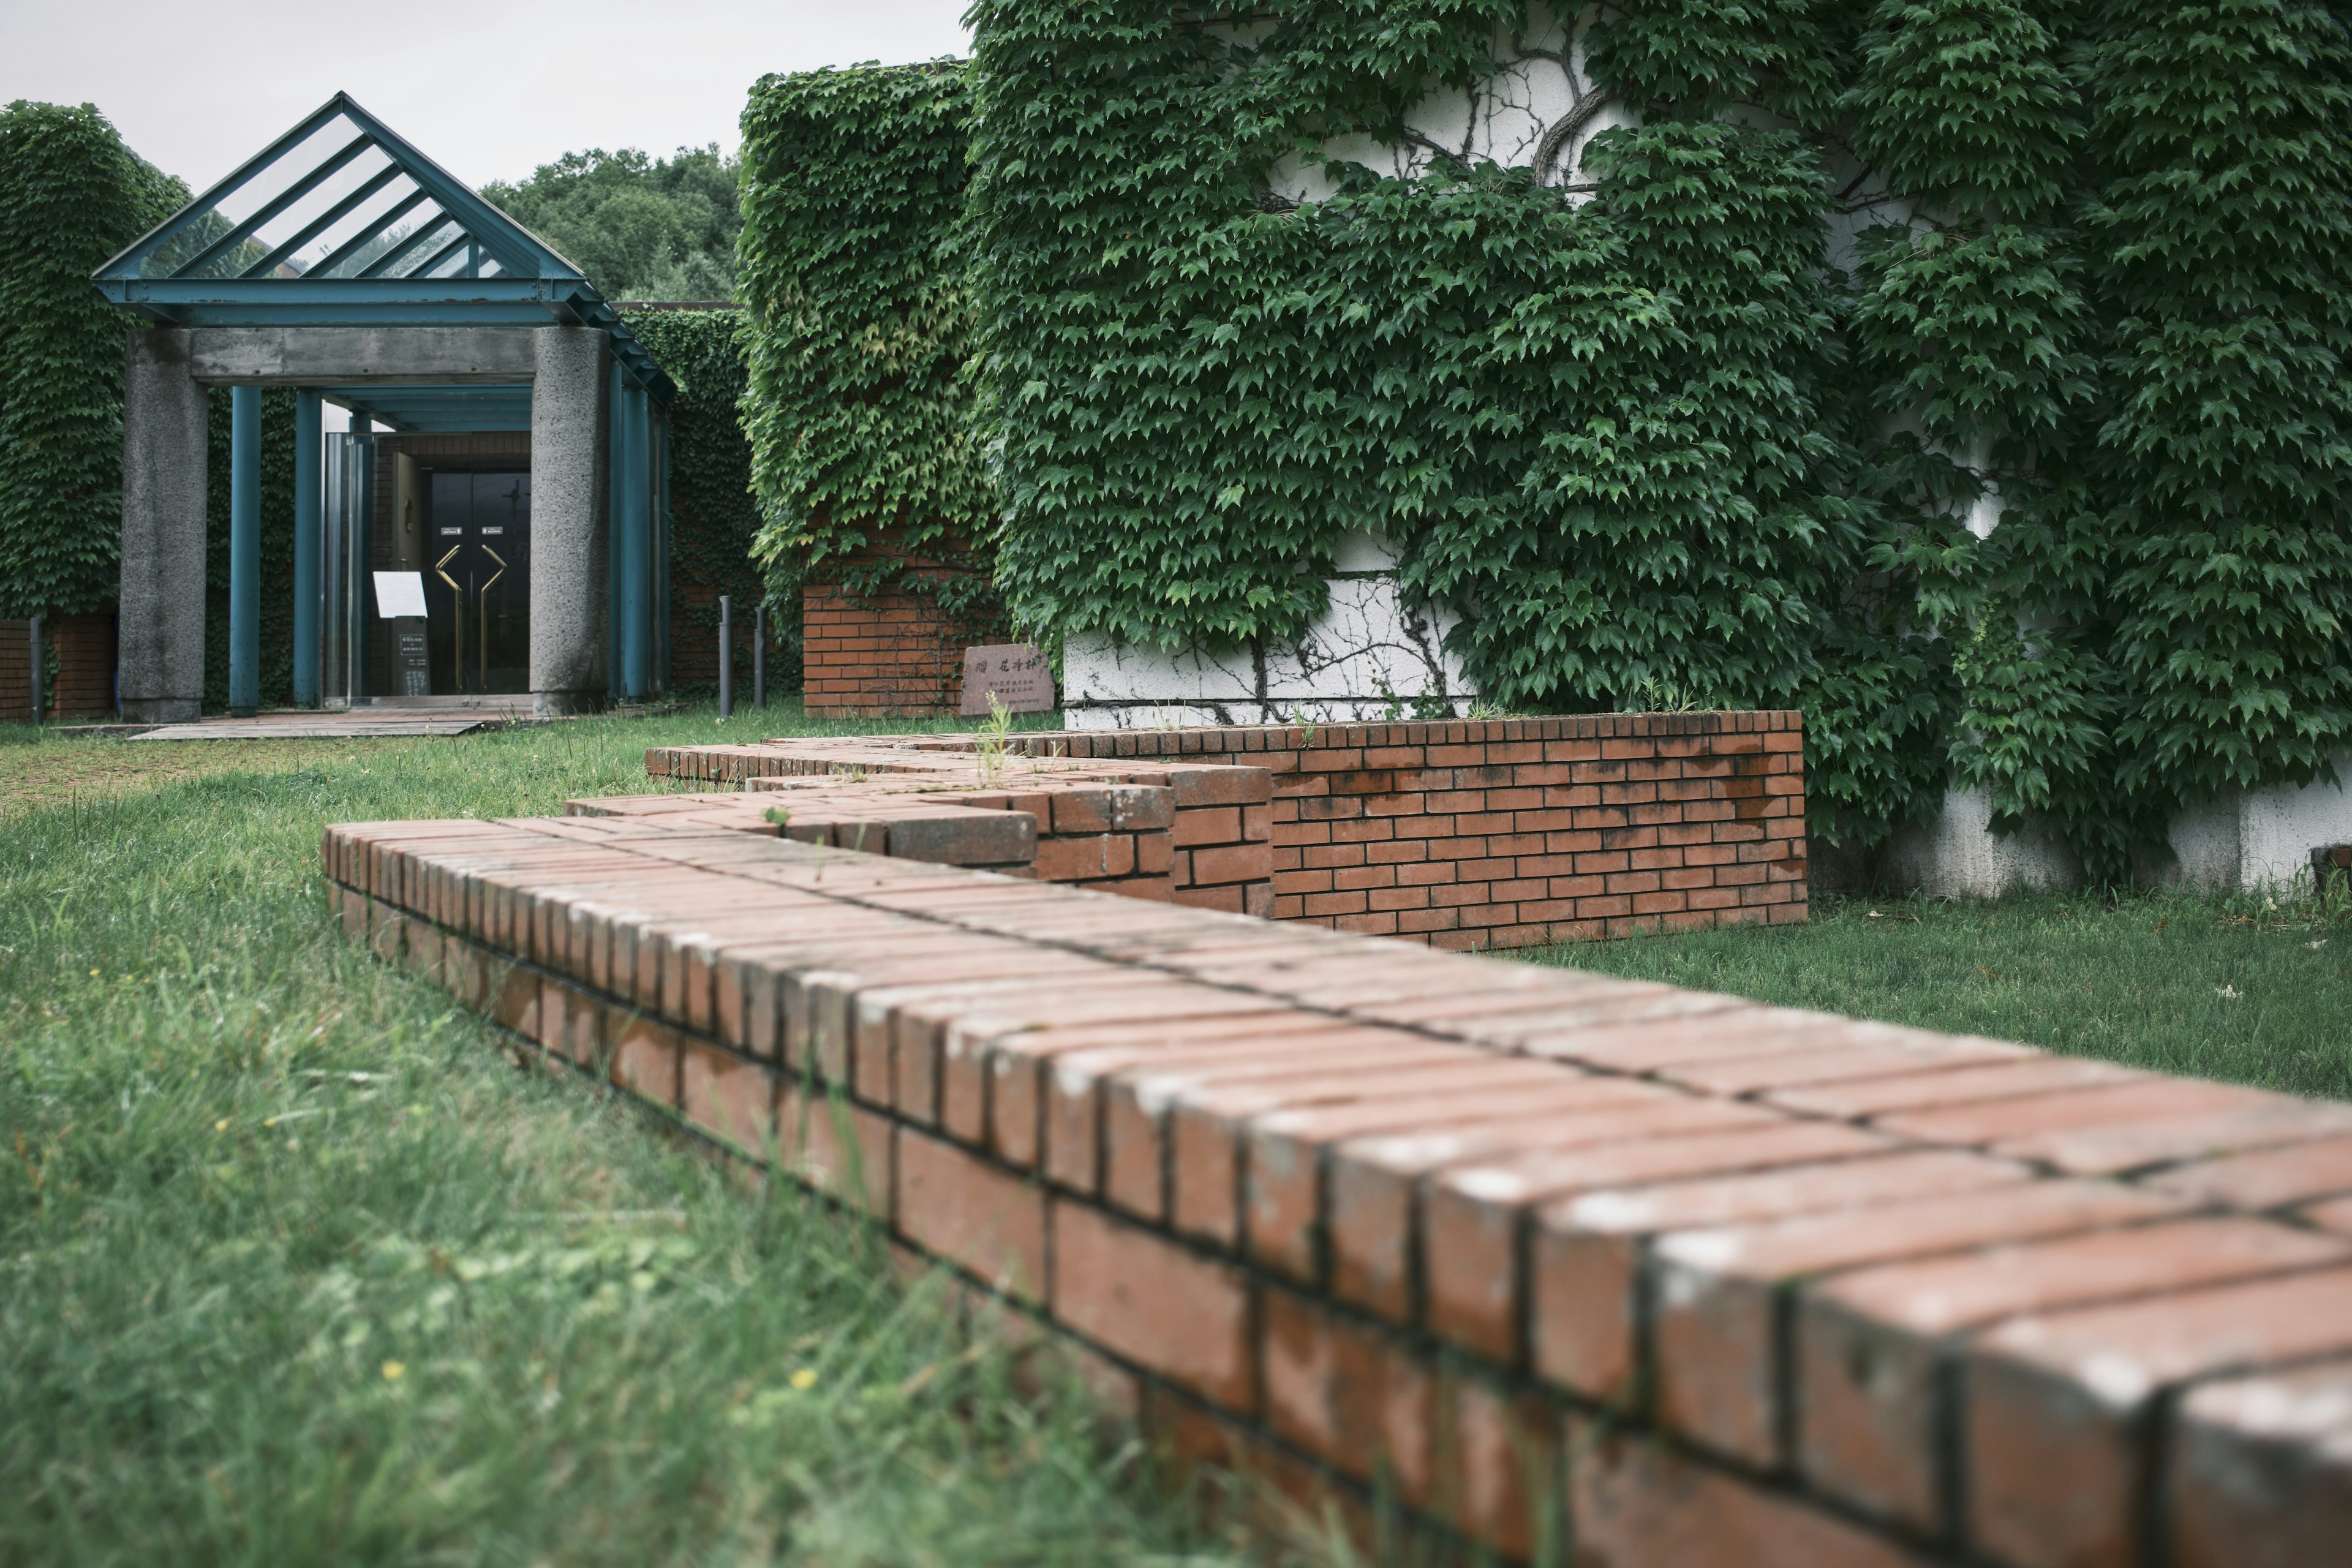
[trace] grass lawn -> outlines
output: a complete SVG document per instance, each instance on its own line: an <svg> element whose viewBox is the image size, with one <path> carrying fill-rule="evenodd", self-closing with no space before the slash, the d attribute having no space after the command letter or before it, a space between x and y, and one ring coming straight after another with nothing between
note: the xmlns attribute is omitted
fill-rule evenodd
<svg viewBox="0 0 2352 1568"><path fill-rule="evenodd" d="M441 740L151 744L0 734L0 1563L1229 1563L1239 1550L1153 1486L1138 1453L1107 1449L1067 1386L1040 1401L1010 1397L1005 1355L968 1350L937 1280L902 1289L860 1227L789 1189L756 1199L611 1101L514 1071L488 1029L431 987L330 933L316 871L319 828L329 820L553 812L569 795L645 790L644 746L784 731L775 713L720 728L709 712Z"/></svg>
<svg viewBox="0 0 2352 1568"><path fill-rule="evenodd" d="M2259 897L2209 900L2159 894L2115 899L2083 893L1970 902L1816 896L1808 925L1714 931L1564 946L1534 956L1566 965L1957 1033L1985 1035L2160 1069L2313 1095L2352 1098L2352 909L2340 898L2273 907Z"/></svg>
<svg viewBox="0 0 2352 1568"><path fill-rule="evenodd" d="M1279 1554L1210 1531L1189 1500L1164 1497L1132 1448L1107 1448L1072 1389L1019 1399L1003 1353L968 1346L938 1280L899 1286L861 1227L788 1188L753 1198L635 1115L591 1093L514 1072L490 1029L409 973L376 963L329 928L316 874L319 828L331 820L555 812L569 795L646 791L645 746L819 729L774 713L720 727L707 709L663 720L584 722L457 739L150 744L0 734L0 1564L22 1563L1219 1563ZM1820 900L1811 926L1585 945L1540 955L1559 962L2318 1093L2352 1095L2347 912L2085 897L1975 905Z"/></svg>

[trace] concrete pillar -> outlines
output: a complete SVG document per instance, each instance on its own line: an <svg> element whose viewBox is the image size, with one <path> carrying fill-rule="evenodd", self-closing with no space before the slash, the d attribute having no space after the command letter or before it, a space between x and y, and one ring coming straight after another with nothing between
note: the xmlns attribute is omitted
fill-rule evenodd
<svg viewBox="0 0 2352 1568"><path fill-rule="evenodd" d="M531 435L531 545L530 573L530 678L535 715L554 716L601 708L608 687L606 651L609 615L608 466L607 428L610 340L604 331L582 327L552 327L536 330Z"/></svg>
<svg viewBox="0 0 2352 1568"><path fill-rule="evenodd" d="M126 365L119 639L120 689L125 720L151 723L194 721L199 715L204 679L207 419L205 393L190 374L188 331L175 329L130 330Z"/></svg>
<svg viewBox="0 0 2352 1568"><path fill-rule="evenodd" d="M320 395L314 388L300 388L296 393L294 472L294 579L292 682L294 704L305 708L317 707L320 697L320 636L322 523L322 410Z"/></svg>
<svg viewBox="0 0 2352 1568"><path fill-rule="evenodd" d="M249 717L257 711L258 689L259 542L262 390L256 384L232 387L230 550L229 710L234 716Z"/></svg>

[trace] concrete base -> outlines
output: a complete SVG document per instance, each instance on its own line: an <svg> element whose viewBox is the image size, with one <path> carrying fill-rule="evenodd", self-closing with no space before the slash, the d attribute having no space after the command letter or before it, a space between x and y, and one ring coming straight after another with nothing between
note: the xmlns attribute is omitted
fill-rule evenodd
<svg viewBox="0 0 2352 1568"><path fill-rule="evenodd" d="M1891 887L1938 896L1991 898L2011 890L2053 890L2079 885L2084 877L2079 860L2061 844L2035 832L2002 837L1990 831L1990 801L1983 792L1971 789L1948 789L1943 811L1930 825L1898 832L1880 857L1879 876Z"/></svg>
<svg viewBox="0 0 2352 1568"><path fill-rule="evenodd" d="M124 719L131 723L145 725L195 722L201 716L201 702L192 699L154 699L134 700L126 697L121 704Z"/></svg>
<svg viewBox="0 0 2352 1568"><path fill-rule="evenodd" d="M2177 816L2168 827L2172 861L2147 870L2145 880L2207 892L2294 892L2308 882L2312 849L2352 842L2352 792L2339 784L2235 793ZM2069 850L2045 836L2030 832L2005 837L1990 831L1990 802L1980 791L1948 790L1943 812L1931 825L1897 834L1871 867L1857 858L1820 856L1822 885L1875 885L1938 896L1991 898L2014 890L2056 890L2082 885L2083 868ZM2352 752L2335 759L2340 775L2352 780Z"/></svg>
<svg viewBox="0 0 2352 1568"><path fill-rule="evenodd" d="M1206 724L1381 722L1461 717L1473 696L1459 665L1442 647L1452 620L1405 603L1395 580L1393 553L1375 536L1359 531L1341 542L1327 613L1297 642L1255 646L1227 656L1115 645L1102 637L1072 637L1064 649L1064 711L1072 729L1148 729Z"/></svg>

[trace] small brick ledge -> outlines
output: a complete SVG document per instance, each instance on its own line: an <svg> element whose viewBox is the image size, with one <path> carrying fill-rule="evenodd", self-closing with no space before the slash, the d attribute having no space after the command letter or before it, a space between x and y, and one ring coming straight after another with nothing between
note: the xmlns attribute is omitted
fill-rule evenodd
<svg viewBox="0 0 2352 1568"><path fill-rule="evenodd" d="M1801 717L1791 711L1591 715L1518 720L1023 733L1009 738L1029 790L1092 780L1174 789L1168 884L1173 900L1361 933L1402 936L1453 949L1503 949L1650 931L1802 921L1808 907ZM775 740L759 745L656 748L646 758L652 775L738 784L815 774L973 782L975 737L961 734ZM1235 804L1268 808L1234 820Z"/></svg>
<svg viewBox="0 0 2352 1568"><path fill-rule="evenodd" d="M867 1209L910 1256L939 1260L1057 1332L1103 1390L1178 1454L1246 1466L1299 1499L1333 1500L1362 1529L1380 1494L1425 1527L1519 1560L1564 1537L1596 1568L1698 1564L2269 1565L2337 1560L2352 1515L2352 1108L2163 1077L1977 1038L1951 1037L845 849L627 816L339 826L325 835L324 865L343 925L536 1044L548 1064L594 1077L711 1139Z"/></svg>

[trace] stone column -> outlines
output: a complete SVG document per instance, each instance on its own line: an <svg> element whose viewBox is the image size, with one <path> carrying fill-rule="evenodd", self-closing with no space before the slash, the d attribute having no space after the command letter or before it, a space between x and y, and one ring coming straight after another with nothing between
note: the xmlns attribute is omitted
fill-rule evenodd
<svg viewBox="0 0 2352 1568"><path fill-rule="evenodd" d="M125 719L152 723L194 721L199 715L204 682L207 419L205 392L190 373L188 331L173 329L134 329L129 331L124 393L124 445L119 631L120 689Z"/></svg>
<svg viewBox="0 0 2352 1568"><path fill-rule="evenodd" d="M536 330L531 426L531 531L530 577L530 679L535 716L549 717L601 708L606 696L609 604L607 510L609 335L601 330L583 327L552 327Z"/></svg>

